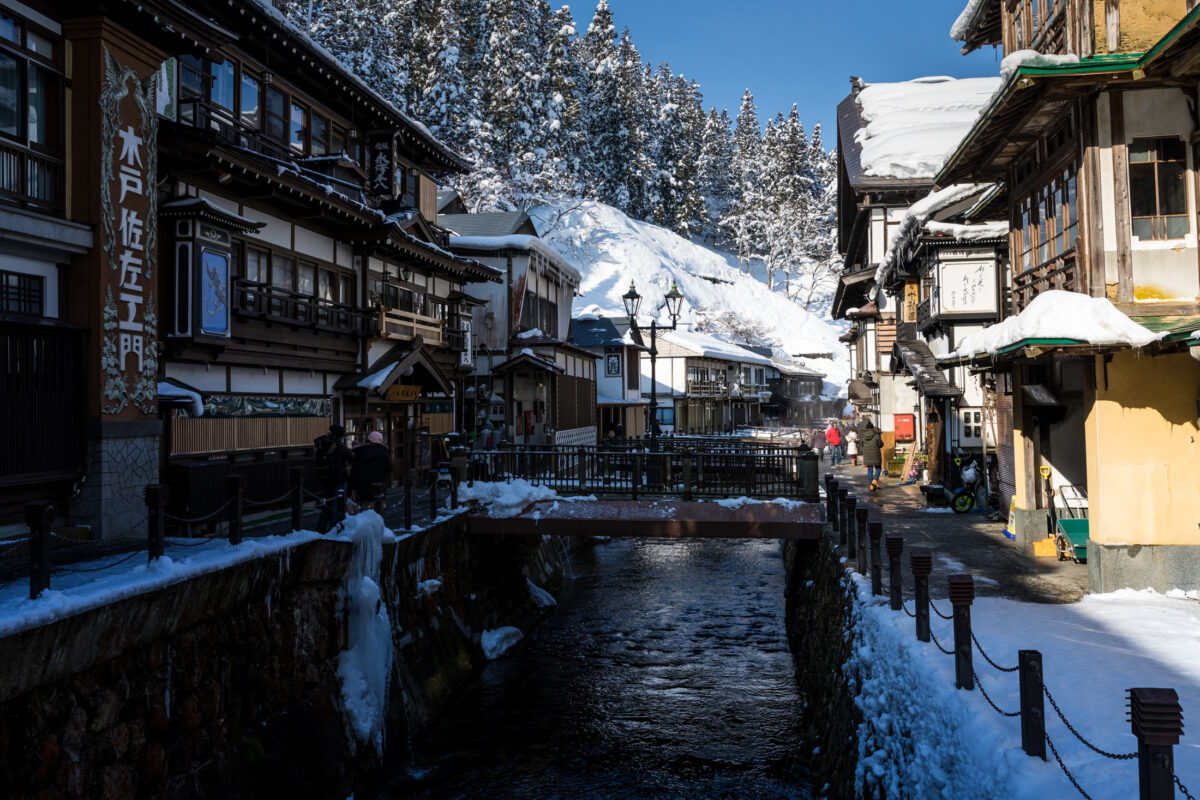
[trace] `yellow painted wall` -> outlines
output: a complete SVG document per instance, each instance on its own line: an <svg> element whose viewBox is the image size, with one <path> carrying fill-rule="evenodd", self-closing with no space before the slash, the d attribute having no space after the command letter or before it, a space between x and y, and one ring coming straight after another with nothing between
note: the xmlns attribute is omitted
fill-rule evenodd
<svg viewBox="0 0 1200 800"><path fill-rule="evenodd" d="M1121 2L1120 7L1120 46L1116 52L1145 52L1183 18L1187 11L1185 0L1138 0L1134 2ZM1105 12L1106 0L1093 0L1093 30L1095 37L1095 54L1107 54Z"/></svg>
<svg viewBox="0 0 1200 800"><path fill-rule="evenodd" d="M1097 357L1095 401L1086 421L1086 440L1091 539L1100 543L1200 545L1200 428L1197 424L1197 398L1200 394L1200 363L1185 353L1152 357L1121 350L1107 366L1107 385L1103 360Z"/></svg>

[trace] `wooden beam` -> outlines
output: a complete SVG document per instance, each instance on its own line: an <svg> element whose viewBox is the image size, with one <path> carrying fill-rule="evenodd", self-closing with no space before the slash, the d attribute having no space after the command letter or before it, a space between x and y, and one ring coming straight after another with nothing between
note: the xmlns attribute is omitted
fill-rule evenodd
<svg viewBox="0 0 1200 800"><path fill-rule="evenodd" d="M1117 301L1122 302L1134 301L1132 270L1130 197L1128 159L1128 149L1125 138L1123 95L1120 91L1110 91L1111 107L1112 150L1113 155L1115 220L1117 248L1118 288Z"/></svg>
<svg viewBox="0 0 1200 800"><path fill-rule="evenodd" d="M1101 154L1096 108L1096 100L1085 101L1082 115L1083 129L1082 133L1083 157L1081 162L1080 179L1084 202L1080 205L1081 216L1082 250L1080 254L1083 267L1085 291L1093 297L1105 297L1104 224L1102 203Z"/></svg>
<svg viewBox="0 0 1200 800"><path fill-rule="evenodd" d="M1106 0L1105 9L1106 41L1107 51L1113 53L1118 52L1120 45L1120 15L1119 0Z"/></svg>

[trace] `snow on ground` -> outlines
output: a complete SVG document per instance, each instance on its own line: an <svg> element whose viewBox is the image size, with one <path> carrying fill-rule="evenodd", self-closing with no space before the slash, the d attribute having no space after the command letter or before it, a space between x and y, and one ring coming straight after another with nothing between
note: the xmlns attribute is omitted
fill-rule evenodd
<svg viewBox="0 0 1200 800"><path fill-rule="evenodd" d="M1035 297L1021 313L963 338L956 351L947 357L966 357L995 352L1027 339L1068 339L1100 345L1122 344L1142 348L1161 337L1140 325L1121 312L1106 298L1100 298L1062 290L1048 290Z"/></svg>
<svg viewBox="0 0 1200 800"><path fill-rule="evenodd" d="M481 636L481 644L485 658L489 660L494 660L502 656L514 647L524 637L519 628L511 626L505 626L500 628L484 631Z"/></svg>
<svg viewBox="0 0 1200 800"><path fill-rule="evenodd" d="M863 675L858 703L865 715L860 731L859 786L883 784L887 796L1013 798L1077 796L1048 749L1048 762L1026 756L1021 748L1019 719L999 717L978 692L954 689L954 659L915 639L913 620L870 595L869 581L853 576L858 599L853 626L860 639L851 662ZM1076 729L1098 747L1116 753L1136 752L1136 741L1125 718L1126 689L1133 686L1175 688L1187 720L1200 713L1200 602L1163 596L1152 591L1124 590L1108 594L1090 595L1074 605L1030 604L1002 598L977 598L972 608L973 630L990 657L1002 666L1015 666L1019 648L1042 651L1046 687ZM1090 751L1071 734L1047 702L1047 734L1082 787L1096 800L1137 797L1137 763L1107 759ZM974 665L981 684L1001 710L1018 710L1018 675L998 673L975 652ZM1185 735L1175 750L1176 775L1191 788L1200 784L1200 736ZM952 623L933 617L933 633L944 646L953 646ZM949 602L941 599L942 612L949 613Z"/></svg>
<svg viewBox="0 0 1200 800"><path fill-rule="evenodd" d="M856 134L856 140L862 148L861 163L866 175L904 179L934 177L1003 83L1001 78L954 79L947 77L927 77L905 82L869 84L858 93L858 100L864 125Z"/></svg>
<svg viewBox="0 0 1200 800"><path fill-rule="evenodd" d="M782 508L790 510L806 505L805 501L795 500L781 497L770 500L757 499L743 496L736 498L726 498L713 501L715 504L730 509L737 509L747 505L769 504L778 506Z"/></svg>
<svg viewBox="0 0 1200 800"><path fill-rule="evenodd" d="M553 595L527 578L527 585L530 596L535 605L540 608L547 608L556 606L557 602Z"/></svg>
<svg viewBox="0 0 1200 800"><path fill-rule="evenodd" d="M584 274L572 313L625 319L622 297L633 280L643 298L640 322L647 325L655 314L660 323L670 324L662 299L674 281L684 296L680 324L708 323L724 340L744 342L729 331L730 319L743 328L761 330L764 343L781 348L788 355L803 353L832 353L833 359L800 359L801 364L826 374L825 393L830 396L844 395L849 374L847 348L836 339L845 329L827 318L824 309L808 312L778 292L769 290L760 280L740 272L733 255L717 252L653 224L634 220L613 207L588 201L573 206L558 218L558 212L548 205L535 208L529 214L550 245Z"/></svg>
<svg viewBox="0 0 1200 800"><path fill-rule="evenodd" d="M465 503L471 500L477 500L487 507L488 515L495 518L514 517L532 503L544 500L560 499L555 490L545 486L537 486L524 479L515 479L510 482L487 482L477 481L472 485L460 485L459 492L460 502Z"/></svg>

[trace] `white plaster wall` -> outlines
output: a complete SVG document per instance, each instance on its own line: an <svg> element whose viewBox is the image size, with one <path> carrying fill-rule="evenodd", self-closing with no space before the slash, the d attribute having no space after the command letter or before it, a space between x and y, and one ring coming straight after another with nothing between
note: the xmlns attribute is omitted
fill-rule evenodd
<svg viewBox="0 0 1200 800"><path fill-rule="evenodd" d="M298 254L307 254L327 262L333 262L336 256L334 239L297 225L294 229L295 241L295 249Z"/></svg>
<svg viewBox="0 0 1200 800"><path fill-rule="evenodd" d="M240 215L257 222L265 223L264 227L257 233L246 234L249 238L261 240L282 248L290 249L292 245L292 236L291 225L284 220L252 208L244 207Z"/></svg>
<svg viewBox="0 0 1200 800"><path fill-rule="evenodd" d="M283 380L285 393L316 395L325 395L324 373L320 372L297 371L293 370L283 370Z"/></svg>
<svg viewBox="0 0 1200 800"><path fill-rule="evenodd" d="M222 393L226 391L226 368L218 366L206 367L205 365L181 363L168 361L165 366L165 375L205 392L218 392Z"/></svg>
<svg viewBox="0 0 1200 800"><path fill-rule="evenodd" d="M270 369L239 367L229 367L229 377L230 391L234 393L279 394L279 371Z"/></svg>

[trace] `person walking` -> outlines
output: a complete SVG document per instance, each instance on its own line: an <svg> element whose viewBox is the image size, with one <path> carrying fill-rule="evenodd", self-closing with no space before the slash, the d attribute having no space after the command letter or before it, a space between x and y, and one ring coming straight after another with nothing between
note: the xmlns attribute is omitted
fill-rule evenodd
<svg viewBox="0 0 1200 800"><path fill-rule="evenodd" d="M835 423L831 422L828 427L824 432L825 437L828 444L831 456L831 466L836 466L840 464L841 460L841 444L842 442L841 433Z"/></svg>
<svg viewBox="0 0 1200 800"><path fill-rule="evenodd" d="M350 451L343 441L347 430L340 424L331 424L328 433L314 440L316 454L315 469L320 495L323 501L317 525L317 532L323 534L332 527L335 511L335 503L338 492L345 491L347 484L347 471L352 459Z"/></svg>
<svg viewBox="0 0 1200 800"><path fill-rule="evenodd" d="M376 499L376 484L380 484L385 489L393 467L392 459L387 447L383 443L383 434L379 431L372 431L368 436L368 441L358 446L352 452L353 461L350 472L350 489L355 503L361 508L367 508Z"/></svg>
<svg viewBox="0 0 1200 800"><path fill-rule="evenodd" d="M819 456L823 460L824 453L827 445L825 434L823 429L815 428L812 433L812 446L814 450Z"/></svg>
<svg viewBox="0 0 1200 800"><path fill-rule="evenodd" d="M882 464L882 437L871 421L868 418L859 434L857 441L867 472L871 492L877 491L879 487L879 480Z"/></svg>
<svg viewBox="0 0 1200 800"><path fill-rule="evenodd" d="M857 458L858 450L857 443L858 435L855 430L851 429L846 434L844 440L847 456L850 460L853 466L857 466Z"/></svg>

